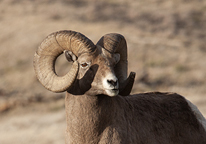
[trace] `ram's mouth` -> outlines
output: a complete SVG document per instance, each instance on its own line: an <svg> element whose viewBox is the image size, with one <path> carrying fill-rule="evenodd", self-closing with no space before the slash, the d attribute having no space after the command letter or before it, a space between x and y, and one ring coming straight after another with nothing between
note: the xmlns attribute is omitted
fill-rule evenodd
<svg viewBox="0 0 206 144"><path fill-rule="evenodd" d="M107 89L106 91L107 95L111 96L115 96L119 94L119 89Z"/></svg>
<svg viewBox="0 0 206 144"><path fill-rule="evenodd" d="M119 91L119 89L110 89L113 91Z"/></svg>

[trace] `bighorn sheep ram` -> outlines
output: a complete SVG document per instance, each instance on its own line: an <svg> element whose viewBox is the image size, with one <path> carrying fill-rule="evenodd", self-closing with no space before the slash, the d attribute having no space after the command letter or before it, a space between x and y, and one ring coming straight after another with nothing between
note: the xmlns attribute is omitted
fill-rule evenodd
<svg viewBox="0 0 206 144"><path fill-rule="evenodd" d="M125 38L122 35L113 33L104 35L96 45L86 37L80 33L72 31L60 31L51 34L43 41L37 50L34 57L34 67L37 77L44 87L49 90L55 92L66 92L65 102L67 127L66 132L66 144L94 144L98 143L105 144L206 144L206 120L195 106L183 97L175 93L163 93L157 92L129 95L131 91L136 73L131 72L127 79L127 46ZM68 73L61 77L56 74L54 66L56 58L64 52L68 61L74 63Z"/></svg>

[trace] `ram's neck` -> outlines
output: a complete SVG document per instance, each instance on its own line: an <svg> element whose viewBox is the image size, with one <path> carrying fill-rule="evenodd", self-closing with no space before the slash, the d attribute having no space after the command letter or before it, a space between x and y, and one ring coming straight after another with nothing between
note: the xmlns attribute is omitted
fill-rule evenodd
<svg viewBox="0 0 206 144"><path fill-rule="evenodd" d="M107 126L111 124L111 120L113 108L113 102L112 98L105 96L86 96L88 95L75 96L68 93L67 94L65 99L66 113L67 126L66 139L67 143L69 143L69 141L73 141L73 143L79 143L77 142L87 143L93 141L94 143L98 142L101 134Z"/></svg>

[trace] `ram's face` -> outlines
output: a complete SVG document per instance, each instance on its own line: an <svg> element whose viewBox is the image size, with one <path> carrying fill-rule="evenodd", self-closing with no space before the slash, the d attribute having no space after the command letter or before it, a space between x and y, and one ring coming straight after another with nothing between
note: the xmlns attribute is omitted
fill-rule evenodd
<svg viewBox="0 0 206 144"><path fill-rule="evenodd" d="M80 88L82 92L84 92L90 95L96 95L103 94L111 96L116 96L119 92L119 83L114 70L115 65L119 62L120 56L119 54L113 54L113 56L112 57L108 57L104 52L101 47L98 47L95 53L91 54L85 53L78 57L79 69L77 80Z"/></svg>

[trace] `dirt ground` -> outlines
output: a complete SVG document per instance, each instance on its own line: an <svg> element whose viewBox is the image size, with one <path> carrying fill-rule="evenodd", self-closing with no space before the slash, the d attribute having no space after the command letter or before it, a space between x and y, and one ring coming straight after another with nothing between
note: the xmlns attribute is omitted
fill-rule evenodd
<svg viewBox="0 0 206 144"><path fill-rule="evenodd" d="M206 39L206 1L202 0L146 0L142 1L130 0L49 0L42 1L37 0L1 0L0 3L0 101L0 144L57 144L64 143L65 120L64 99L65 93L57 94L47 91L37 80L33 68L33 56L38 46L45 37L53 32L61 30L72 30L80 32L87 36L95 43L105 34L113 32L119 33L125 36L128 45L129 67L129 72L133 71L137 73L134 87L132 93L146 92L151 91L167 91L179 93L198 106L199 110L206 116L206 47L205 43ZM58 60L57 74L62 74L66 73L70 67L63 57Z"/></svg>

